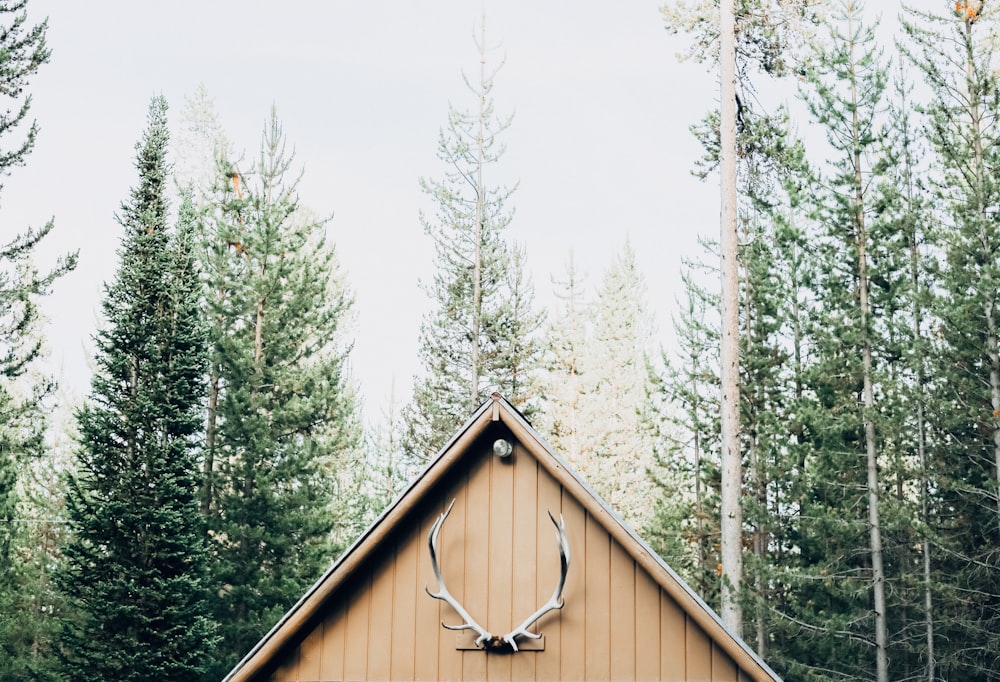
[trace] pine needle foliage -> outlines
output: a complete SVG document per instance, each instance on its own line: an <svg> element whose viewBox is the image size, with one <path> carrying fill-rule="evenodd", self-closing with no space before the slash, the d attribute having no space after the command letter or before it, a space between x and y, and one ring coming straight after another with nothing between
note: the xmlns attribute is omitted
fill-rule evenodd
<svg viewBox="0 0 1000 682"><path fill-rule="evenodd" d="M80 433L76 473L68 480L68 515L72 537L64 552L66 561L58 583L74 608L63 629L61 648L66 677L76 680L203 680L215 638L215 625L207 615L206 546L203 522L197 510L197 463L205 368L205 332L198 307L198 280L192 256L193 213L189 203L182 204L176 230L168 228L166 147L167 143L166 101L159 96L150 103L147 127L137 149L138 181L117 218L124 232L119 253L119 268L102 301L105 326L97 335L96 371L88 401L77 414Z"/></svg>
<svg viewBox="0 0 1000 682"><path fill-rule="evenodd" d="M40 271L33 260L40 244L54 229L53 219L39 228L30 228L18 233L8 230L0 243L0 679L20 680L38 672L49 644L50 620L39 615L32 598L41 589L34 568L39 557L37 528L23 520L19 489L26 470L45 456L44 434L47 427L46 414L56 387L52 378L39 374L37 362L45 353L39 304L57 279L76 267L76 253L61 257L48 271ZM24 94L33 76L51 57L46 40L47 20L33 25L28 19L26 0L0 2L0 179L24 164L35 143L38 127L30 117L31 96Z"/></svg>
<svg viewBox="0 0 1000 682"><path fill-rule="evenodd" d="M485 25L477 36L481 66L478 81L465 80L478 105L468 112L449 106L447 126L439 134L437 156L446 169L442 179L420 179L421 188L435 203L434 217L421 214L421 224L434 245L435 273L425 287L435 306L421 321L419 354L424 374L415 378L413 402L404 410L407 456L412 468L426 462L475 408L496 390L529 416L534 406L534 374L539 364L540 346L535 336L543 318L533 308L533 289L525 271L524 251L509 244L503 235L514 215L508 203L516 187L508 187L494 181L490 174L502 158L505 148L500 137L513 120L496 115L492 94L496 72L486 73Z"/></svg>
<svg viewBox="0 0 1000 682"><path fill-rule="evenodd" d="M361 433L354 393L349 383L343 326L352 304L332 246L325 240L327 220L301 206L293 156L276 112L273 108L261 138L259 155L245 174L231 158L218 158L215 188L209 197L200 232L200 253L205 275L203 284L210 325L209 407L206 426L207 456L202 501L211 536L213 597L211 605L223 638L214 669L219 678L232 668L321 574L344 546L338 545L341 502L357 495L349 475L356 472L361 446Z"/></svg>

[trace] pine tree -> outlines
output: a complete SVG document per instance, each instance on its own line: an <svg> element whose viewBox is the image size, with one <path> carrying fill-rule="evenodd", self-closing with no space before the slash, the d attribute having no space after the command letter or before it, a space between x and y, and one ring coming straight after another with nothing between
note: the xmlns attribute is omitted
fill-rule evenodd
<svg viewBox="0 0 1000 682"><path fill-rule="evenodd" d="M231 154L230 146L215 108L214 102L204 84L199 84L192 96L185 96L176 143L171 151L176 160L173 165L174 179L179 188L190 188L194 196L195 205L201 209L212 187L216 172L216 161L220 156L228 158Z"/></svg>
<svg viewBox="0 0 1000 682"><path fill-rule="evenodd" d="M541 412L538 425L556 452L570 461L582 458L584 433L588 419L584 412L584 404L588 399L586 385L589 370L587 357L589 330L587 322L590 305L586 300L583 285L585 278L576 269L574 253L570 252L566 262L565 279L552 281L556 287L555 296L561 302L546 324L544 331L543 369L541 383L545 407Z"/></svg>
<svg viewBox="0 0 1000 682"><path fill-rule="evenodd" d="M60 679L60 665L55 653L61 623L67 614L66 601L54 582L62 557L61 549L69 540L65 507L66 491L65 474L72 469L74 448L78 438L75 427L75 415L79 403L60 389L52 399L53 412L48 418L49 436L45 441L45 455L30 462L18 480L18 523L15 527L12 555L17 558L11 563L17 586L10 610L5 612L9 617L3 638L5 653L0 658L0 679L15 681L25 680L44 681Z"/></svg>
<svg viewBox="0 0 1000 682"><path fill-rule="evenodd" d="M751 72L761 72L770 76L783 76L794 62L793 49L802 27L816 18L813 0L791 4L766 0L753 0L737 3L733 0L704 0L699 3L679 3L661 8L669 30L675 33L681 30L695 34L695 43L689 55L700 61L715 62L718 68L720 87L720 109L708 116L711 127L708 149L720 172L720 334L720 371L721 505L722 598L720 612L724 623L738 635L743 631L742 603L739 595L743 580L743 529L741 501L743 482L739 353L739 296L738 217L739 186L737 176L738 156L743 152L738 131L745 123L751 99L756 94L750 78Z"/></svg>
<svg viewBox="0 0 1000 682"><path fill-rule="evenodd" d="M72 539L65 549L66 564L59 583L77 613L65 622L61 647L67 677L77 680L189 680L203 678L214 642L214 625L207 613L205 569L207 555L202 521L197 510L197 445L204 391L205 339L198 303L198 281L191 253L192 210L189 203L182 206L174 234L167 228L166 101L155 97L149 108L148 126L137 148L138 181L118 220L124 230L118 273L107 289L102 306L107 326L97 334L96 368L90 398L78 415L80 435L77 470L68 483L68 510Z"/></svg>
<svg viewBox="0 0 1000 682"><path fill-rule="evenodd" d="M792 136L787 115L783 109L773 116L747 118L742 133L740 173L740 261L742 265L740 295L741 348L740 353L742 396L741 406L742 444L747 473L743 503L744 520L750 533L750 551L746 557L744 594L746 603L754 606L745 619L755 629L756 649L761 656L768 656L772 641L773 611L778 593L770 566L779 562L786 547L787 522L782 512L788 508L797 455L789 445L789 423L793 421L798 363L793 361L800 347L795 332L802 275L801 245L795 227L802 214L793 207L794 196L800 184L807 184L808 172L804 162L804 147Z"/></svg>
<svg viewBox="0 0 1000 682"><path fill-rule="evenodd" d="M19 511L19 479L30 466L44 455L45 418L56 383L38 373L36 361L43 355L44 345L40 330L39 299L47 294L56 279L76 267L75 253L61 258L48 272L40 272L32 260L39 244L55 228L52 219L40 228L27 230L0 244L0 679L18 679L36 664L40 621L27 617L26 597L41 588L33 582L32 549L37 528L23 523ZM0 95L13 108L0 112L0 137L4 142L0 160L0 178L25 163L34 145L38 128L34 121L29 122L31 95L21 96L36 72L51 56L46 42L47 20L33 26L27 22L26 1L0 2Z"/></svg>
<svg viewBox="0 0 1000 682"><path fill-rule="evenodd" d="M593 303L585 304L581 299L578 279L571 262L562 298L566 303L547 332L547 369L544 380L547 420L541 428L550 429L553 445L625 519L637 527L643 527L652 515L654 491L649 469L654 465L653 444L657 428L646 404L650 389L649 358L652 329L645 303L645 282L640 274L630 244L626 243L622 253L614 255Z"/></svg>
<svg viewBox="0 0 1000 682"><path fill-rule="evenodd" d="M643 531L655 550L710 604L719 604L719 518L718 341L717 296L698 283L703 268L695 263L685 263L683 306L673 322L678 341L675 354L663 352L664 376L654 377L651 387L655 392L651 402L660 406L666 436L654 444L658 475L653 478L658 491L653 508L653 517Z"/></svg>
<svg viewBox="0 0 1000 682"><path fill-rule="evenodd" d="M653 489L649 470L654 464L651 434L643 420L650 387L649 369L652 331L651 317L647 309L645 280L639 271L631 245L627 240L624 249L613 257L598 289L591 312L593 323L587 350L587 363L590 369L585 384L587 403L583 413L592 419L585 429L585 448L574 463L598 491L634 527L642 527L649 521L653 500Z"/></svg>
<svg viewBox="0 0 1000 682"><path fill-rule="evenodd" d="M425 372L414 380L413 401L404 411L408 457L413 465L427 461L463 421L495 389L521 410L531 412L532 376L539 362L540 347L534 337L542 318L532 310L532 291L524 273L524 253L506 243L503 234L513 215L507 204L514 189L495 184L486 175L501 159L505 148L498 138L512 121L495 115L492 93L496 71L486 72L485 18L476 40L480 59L479 78L466 81L478 104L472 113L449 108L448 125L439 134L438 157L448 169L442 180L421 179L421 189L437 204L434 218L421 214L422 227L434 243L436 266L432 282L425 285L435 307L421 323L419 355Z"/></svg>
<svg viewBox="0 0 1000 682"><path fill-rule="evenodd" d="M405 450L403 443L404 433L395 388L395 380L393 380L387 406L383 411L379 422L369 434L367 441L368 462L366 468L369 474L367 483L370 488L369 500L376 515L397 497L406 488Z"/></svg>
<svg viewBox="0 0 1000 682"><path fill-rule="evenodd" d="M830 23L830 45L818 52L807 73L806 102L815 121L823 126L833 157L822 185L828 189L820 198L819 215L825 232L817 246L823 259L820 295L822 312L816 326L816 360L811 387L823 408L810 428L815 433L811 509L802 514L816 519L803 527L803 534L810 536L809 554L803 557L823 574L850 576L843 581L818 584L815 596L835 606L835 615L823 626L830 653L828 661L820 661L814 652L807 664L819 668L830 666L845 673L872 675L881 682L888 681L888 649L886 588L881 517L882 482L878 471L884 444L876 432L882 406L876 404L874 385L879 382L878 347L882 344L873 307L872 282L879 274L872 272L873 223L877 218L872 188L877 185L885 139L882 131L887 74L871 28L862 25L860 4L845 0ZM847 634L863 625L871 630L862 637L875 645L872 653L853 644ZM857 537L867 532L869 543L864 549L857 544Z"/></svg>
<svg viewBox="0 0 1000 682"><path fill-rule="evenodd" d="M1000 680L1000 647L995 634L1000 625L1000 564L996 550L1000 537L1000 291L1000 223L996 222L1000 195L997 171L1000 166L1000 85L995 70L996 23L982 2L957 2L942 15L909 12L904 26L910 40L909 55L930 89L926 133L935 153L930 160L943 254L936 305L938 348L930 354L928 371L929 433L926 468L931 573L935 578L934 621L936 672L941 679Z"/></svg>
<svg viewBox="0 0 1000 682"><path fill-rule="evenodd" d="M935 667L935 624L929 515L929 493L934 484L928 477L928 452L932 446L928 426L928 361L932 344L927 330L932 326L932 290L936 275L936 230L930 204L922 186L926 169L921 160L925 145L916 126L911 88L903 69L899 69L889 101L885 172L874 190L878 218L871 222L871 245L873 330L881 341L875 350L881 370L878 377L881 452L882 502L886 575L891 587L887 598L890 679L938 679Z"/></svg>
<svg viewBox="0 0 1000 682"><path fill-rule="evenodd" d="M212 605L224 639L216 659L216 673L221 677L260 639L343 548L336 545L340 510L335 505L353 492L344 477L359 471L356 463L361 454L361 432L354 393L348 382L347 352L342 326L352 304L332 246L325 241L326 221L300 205L292 156L274 110L263 133L259 157L249 173L240 173L232 161L221 157L208 213L204 214L200 249L205 277L203 292L210 318L211 368L205 378L210 385L202 509L207 513L213 553L212 578L217 593Z"/></svg>

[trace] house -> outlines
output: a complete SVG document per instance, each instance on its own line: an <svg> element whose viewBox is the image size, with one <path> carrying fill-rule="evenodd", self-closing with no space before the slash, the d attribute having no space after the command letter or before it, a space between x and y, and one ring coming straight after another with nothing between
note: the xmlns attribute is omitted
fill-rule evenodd
<svg viewBox="0 0 1000 682"><path fill-rule="evenodd" d="M720 618L551 451L520 413L496 393L467 422L427 468L226 677L226 682L318 682L366 680L655 680L720 682L773 681L780 679Z"/></svg>

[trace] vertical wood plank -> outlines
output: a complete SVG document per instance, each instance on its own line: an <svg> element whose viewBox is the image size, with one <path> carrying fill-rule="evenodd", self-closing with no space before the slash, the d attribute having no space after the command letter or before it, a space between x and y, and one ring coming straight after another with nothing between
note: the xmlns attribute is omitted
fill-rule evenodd
<svg viewBox="0 0 1000 682"><path fill-rule="evenodd" d="M712 682L712 655L713 643L704 631L691 619L686 619L686 673L688 682Z"/></svg>
<svg viewBox="0 0 1000 682"><path fill-rule="evenodd" d="M327 617L322 626L324 642L322 646L318 680L324 680L344 679L344 673L347 633L347 604L342 600L337 600L331 610L331 614Z"/></svg>
<svg viewBox="0 0 1000 682"><path fill-rule="evenodd" d="M586 553L585 560L586 582L586 612L585 639L586 679L598 682L602 682L610 679L610 551L611 537L596 519L587 514L586 519Z"/></svg>
<svg viewBox="0 0 1000 682"><path fill-rule="evenodd" d="M305 638L299 646L298 667L296 674L298 680L318 680L320 676L320 666L324 641L324 625L321 621Z"/></svg>
<svg viewBox="0 0 1000 682"><path fill-rule="evenodd" d="M464 589L458 588L464 595L458 598L473 618L483 627L489 630L491 626L487 621L489 578L490 482L492 458L490 443L476 442L470 455L475 458L470 466L464 517L464 543L452 545L456 553L464 551L465 562L464 579ZM486 655L480 651L463 651L462 655L463 661L463 678L467 680L486 680ZM459 586L464 573L451 573Z"/></svg>
<svg viewBox="0 0 1000 682"><path fill-rule="evenodd" d="M636 651L636 680L660 680L660 662L661 652L667 644L661 639L660 624L660 598L659 587L645 571L637 568L635 577L636 589L635 597L636 617L635 647Z"/></svg>
<svg viewBox="0 0 1000 682"><path fill-rule="evenodd" d="M712 649L712 682L739 682L739 670L732 658L719 647L713 644Z"/></svg>
<svg viewBox="0 0 1000 682"><path fill-rule="evenodd" d="M660 630L661 634L660 655L660 673L663 679L678 680L687 680L687 618L685 613L675 601L661 590L660 595Z"/></svg>
<svg viewBox="0 0 1000 682"><path fill-rule="evenodd" d="M550 475L536 465L538 513L535 520L535 557L544 556L545 549L551 541L552 536L551 523L543 511L550 510L557 519L563 514L566 524L570 545L570 565L567 584L564 589L565 606L556 614L551 614L539 623L534 631L543 633L546 639L544 651L532 655L535 659L535 679L554 680L565 679L561 674L562 634L565 622L573 608L578 608L582 603L582 592L578 589L575 597L573 590L582 555L582 547L575 544L570 532L573 520L564 513L561 487ZM541 581L536 581L535 600L540 604L549 597L548 590Z"/></svg>
<svg viewBox="0 0 1000 682"><path fill-rule="evenodd" d="M438 660L439 638L443 629L438 618L437 602L426 594L425 587L429 586L432 590L436 588L427 547L427 536L436 518L437 506L422 512L422 517L417 533L417 563L415 591L416 595L414 645L414 672L416 679L427 680L439 680Z"/></svg>
<svg viewBox="0 0 1000 682"><path fill-rule="evenodd" d="M414 676L414 631L415 621L417 546L415 529L408 530L400 536L396 554L393 581L393 610L390 658L390 676L392 680L412 680Z"/></svg>
<svg viewBox="0 0 1000 682"><path fill-rule="evenodd" d="M514 515L513 519L514 537L512 561L513 567L512 628L518 625L550 596L559 574L558 549L553 541L546 552L544 543L539 541L540 523L547 527L547 537L552 538L554 532L545 510L538 502L538 466L536 460L528 454L520 443L515 443L513 455L514 461ZM539 654L532 653L512 657L511 676L514 680L536 680L536 662ZM558 611L541 618L542 626L558 618ZM542 632L537 623L529 631ZM539 598L539 592L550 592Z"/></svg>
<svg viewBox="0 0 1000 682"><path fill-rule="evenodd" d="M295 674L297 680L315 680L319 679L320 648L323 644L323 625L321 622L318 627L308 634L299 646L298 666Z"/></svg>
<svg viewBox="0 0 1000 682"><path fill-rule="evenodd" d="M485 627L494 634L505 634L512 629L513 570L514 506L514 457L500 458L490 452L486 455L490 460L489 558L487 596L487 611ZM511 679L512 656L486 656L487 678L490 682L506 682Z"/></svg>
<svg viewBox="0 0 1000 682"><path fill-rule="evenodd" d="M440 542L442 556L438 558L443 575L450 577L449 590L460 602L464 603L466 565L465 560L465 529L468 501L468 474L457 475L452 488L440 502L438 508L432 509L429 515L434 521L454 499L455 505L442 531ZM433 604L432 614L438 639L438 655L439 679L445 682L455 682L463 678L464 653L456 650L455 642L456 633L443 628L442 623L458 624L458 619L452 608L440 601L428 598ZM432 591L438 591L430 568L428 556L428 583Z"/></svg>
<svg viewBox="0 0 1000 682"><path fill-rule="evenodd" d="M561 619L560 679L568 681L584 680L586 676L585 656L581 655L582 648L586 646L585 638L586 630L587 603L590 597L587 591L587 582L588 554L586 524L586 512L569 494L562 491L562 512L565 518L567 535L573 558L565 590L566 605L561 612Z"/></svg>
<svg viewBox="0 0 1000 682"><path fill-rule="evenodd" d="M369 618L369 642L374 645L368 646L367 671L366 680L388 680L390 675L390 661L387 651L391 649L393 643L391 638L393 617L393 591L394 553L391 547L387 547L383 554L383 563L377 567L372 577L371 598L371 608Z"/></svg>
<svg viewBox="0 0 1000 682"><path fill-rule="evenodd" d="M274 672L272 679L276 682L298 682L298 668L299 648L297 647L291 651Z"/></svg>
<svg viewBox="0 0 1000 682"><path fill-rule="evenodd" d="M619 544L612 539L611 544L610 587L610 678L616 680L634 680L636 676L636 658L637 652L635 636L636 632L636 568L635 563Z"/></svg>
<svg viewBox="0 0 1000 682"><path fill-rule="evenodd" d="M372 606L371 599L372 581L368 572L372 569L367 566L362 566L355 579L350 582L346 591L354 592L346 606L345 620L346 624L344 678L354 680L366 679L368 675L367 662L369 647L369 619Z"/></svg>

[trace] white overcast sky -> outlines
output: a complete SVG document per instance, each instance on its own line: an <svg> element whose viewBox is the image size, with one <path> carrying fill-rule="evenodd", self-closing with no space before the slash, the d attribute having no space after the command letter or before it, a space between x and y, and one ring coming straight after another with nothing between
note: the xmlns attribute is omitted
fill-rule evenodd
<svg viewBox="0 0 1000 682"><path fill-rule="evenodd" d="M432 249L418 222L418 209L433 209L417 187L419 176L441 177L435 144L449 104L473 106L460 76L479 65L472 35L482 4L477 0L350 0L266 2L217 0L125 1L30 0L30 19L48 18L52 58L30 85L41 136L26 166L5 180L0 200L0 241L54 216L57 226L41 255L42 265L60 251L80 249L80 267L61 281L46 306L52 364L69 390L80 396L88 391L88 360L104 282L113 276L120 230L113 216L136 179L133 161L151 95L165 94L175 123L187 97L203 82L213 99L228 137L237 147L253 153L273 102L304 171L300 199L318 213L335 215L328 229L357 300L352 371L364 395L369 421L377 420L395 378L397 399L407 399L417 365L418 323L429 302L417 283L432 272ZM520 179L510 237L525 245L539 304L552 303L550 275L560 276L571 248L591 288L629 236L644 274L660 337L669 341L670 314L679 291L680 258L698 255L697 235L717 233L718 189L689 175L699 149L688 130L715 101L715 80L701 65L679 64L675 57L684 44L664 31L657 0L547 2L540 0L495 0L487 6L488 43L499 43L507 62L495 81L497 111L516 113L499 177Z"/></svg>

